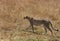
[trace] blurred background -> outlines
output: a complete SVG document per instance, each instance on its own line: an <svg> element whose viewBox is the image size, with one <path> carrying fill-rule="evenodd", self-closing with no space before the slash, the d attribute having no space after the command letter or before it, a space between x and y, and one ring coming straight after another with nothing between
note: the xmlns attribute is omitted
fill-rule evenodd
<svg viewBox="0 0 60 41"><path fill-rule="evenodd" d="M39 27L35 26L35 32L40 33L39 35L37 34L33 34L31 28L31 27L26 31L25 29L30 25L28 20L26 20L22 19L26 16L33 17L33 18L38 20L38 19L42 20L40 19L50 20L52 23L54 28L60 29L60 0L0 0L0 41L54 41L52 40L57 41L55 40L59 41L60 39L60 34L59 36L60 32L57 32L53 31L55 35L54 39L52 36L51 36L49 31L48 30L48 35L41 35L43 34L40 34L44 32L43 28L40 28L44 26L37 26ZM32 32L29 32L30 31Z"/></svg>

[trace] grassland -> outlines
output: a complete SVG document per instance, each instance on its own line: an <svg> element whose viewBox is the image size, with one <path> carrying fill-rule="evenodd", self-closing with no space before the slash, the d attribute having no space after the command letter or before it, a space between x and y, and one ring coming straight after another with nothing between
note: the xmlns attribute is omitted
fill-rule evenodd
<svg viewBox="0 0 60 41"><path fill-rule="evenodd" d="M60 41L60 32L52 31L54 32L54 36L53 37L49 31L48 30L48 34L43 35L42 33L44 33L44 31L42 27L44 26L35 26L35 31L37 34L32 33L32 31L30 27L28 30L24 30L30 25L28 21L23 19L24 16L28 16L32 17L36 19L41 19L50 20L52 23L55 29L56 28L60 30L60 0L0 0L0 41Z"/></svg>

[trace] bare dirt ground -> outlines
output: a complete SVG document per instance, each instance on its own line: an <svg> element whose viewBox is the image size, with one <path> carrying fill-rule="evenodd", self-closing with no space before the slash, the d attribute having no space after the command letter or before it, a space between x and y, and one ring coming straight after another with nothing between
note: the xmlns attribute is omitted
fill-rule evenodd
<svg viewBox="0 0 60 41"><path fill-rule="evenodd" d="M52 23L54 28L56 28L60 30L60 0L0 0L0 41L60 41L60 31L58 32L57 32L53 30L54 34L54 35L53 37L49 31L48 30L48 34L44 35L41 33L44 33L44 30L42 26L36 26L35 28L35 32L39 34L36 34L32 33L32 31L31 26L28 30L24 30L30 25L28 21L29 20L24 20L23 17L25 16L34 17L32 18L39 20L37 19L41 19L50 20Z"/></svg>

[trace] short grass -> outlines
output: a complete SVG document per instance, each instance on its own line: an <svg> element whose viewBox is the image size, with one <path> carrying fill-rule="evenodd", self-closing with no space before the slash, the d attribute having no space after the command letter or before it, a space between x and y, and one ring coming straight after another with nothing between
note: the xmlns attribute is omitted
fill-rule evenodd
<svg viewBox="0 0 60 41"><path fill-rule="evenodd" d="M25 16L34 17L32 18L39 20L37 19L41 19L50 20L52 23L54 28L56 28L60 30L60 0L0 0L0 41L60 41L60 32L57 32L53 30L54 35L53 37L49 31L48 32L47 34L43 34L44 32L43 26L34 26L35 30L35 33L32 33L32 31L31 26L27 31L26 28L30 25L28 20L24 20L23 17Z"/></svg>

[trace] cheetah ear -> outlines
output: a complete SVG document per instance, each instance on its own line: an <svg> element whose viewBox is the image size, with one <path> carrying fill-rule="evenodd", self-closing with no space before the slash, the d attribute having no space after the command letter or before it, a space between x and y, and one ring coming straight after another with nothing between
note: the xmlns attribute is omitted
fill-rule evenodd
<svg viewBox="0 0 60 41"><path fill-rule="evenodd" d="M33 19L32 17L31 19Z"/></svg>
<svg viewBox="0 0 60 41"><path fill-rule="evenodd" d="M26 17L28 17L27 15Z"/></svg>

